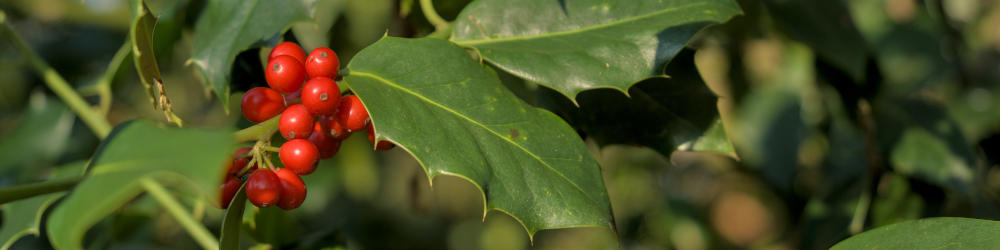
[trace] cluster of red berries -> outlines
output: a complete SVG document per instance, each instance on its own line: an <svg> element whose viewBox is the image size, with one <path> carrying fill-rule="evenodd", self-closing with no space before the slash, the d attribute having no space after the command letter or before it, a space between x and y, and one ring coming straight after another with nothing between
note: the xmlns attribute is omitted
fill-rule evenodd
<svg viewBox="0 0 1000 250"><path fill-rule="evenodd" d="M249 200L255 205L262 208L274 205L287 210L299 207L304 200L306 193L305 185L300 176L313 173L319 160L333 157L339 150L341 141L356 131L367 130L369 140L374 144L374 135L370 125L368 112L358 98L353 95L342 96L336 80L339 70L339 59L332 49L324 47L317 48L307 55L300 46L291 42L284 42L275 47L269 54L265 75L269 87L254 87L244 94L241 105L243 115L248 120L255 123L264 122L278 115L278 131L287 140L277 151L284 168L273 168L266 154L261 154L248 147L237 150L221 188L222 207L226 208L240 187L240 180L248 174L246 192ZM376 144L378 150L387 150L395 146L391 142L383 141ZM258 169L257 162L269 166ZM247 165L252 166L244 172ZM268 147L264 145L256 149Z"/></svg>

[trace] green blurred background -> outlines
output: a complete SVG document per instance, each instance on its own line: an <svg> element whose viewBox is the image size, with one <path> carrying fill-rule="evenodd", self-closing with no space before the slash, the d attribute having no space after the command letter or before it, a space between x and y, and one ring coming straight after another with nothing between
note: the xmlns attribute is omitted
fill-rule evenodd
<svg viewBox="0 0 1000 250"><path fill-rule="evenodd" d="M641 118L620 120L626 126L593 128L564 109L566 101L551 91L508 75L501 76L509 87L529 103L554 110L580 131L602 168L617 223L617 234L606 229L568 229L540 231L535 237L533 249L696 249L721 248L790 249L824 249L860 230L923 217L954 216L999 219L1000 174L1000 2L988 0L919 1L915 0L777 1L742 0L744 15L702 32L688 45L698 74L719 99L717 104L685 107L696 112L721 115L703 141L665 150L646 143L605 143L593 129L627 129L649 121ZM243 245L270 244L274 248L424 249L532 249L524 229L510 216L493 210L483 215L483 200L472 184L455 177L439 176L431 187L421 167L405 151L372 152L363 135L350 138L335 158L323 161L316 173L305 177L309 193L302 208L288 212L270 208L248 216ZM99 142L45 86L6 37L0 39L0 160L0 187L47 178L56 166L89 158ZM12 26L48 62L94 103L98 100L90 87L104 75L108 63L127 37L130 18L128 0L2 0L0 6ZM308 51L320 45L334 48L345 65L355 53L384 35L418 37L434 31L413 0L321 0L315 3L314 23L300 23L275 40L299 41ZM159 19L154 36L156 53L176 113L191 127L245 127L251 125L240 116L238 102L233 101L229 115L186 62L191 57L193 26L206 2L201 0L171 1L147 1ZM149 197L141 196L90 230L87 248L197 248L186 233ZM113 125L131 119L164 120L162 114L150 106L131 63L114 73L109 119ZM246 51L238 55L232 71L233 100L250 87L265 86L261 65L266 48ZM182 194L182 201L216 233L223 211L206 205L196 194ZM438 0L433 3L444 18L452 20L469 1ZM839 49L863 51L864 65L841 65L836 58L847 53ZM13 249L50 248L44 236L19 239ZM630 103L623 95L596 90L589 94L602 101L606 94ZM864 69L860 80L842 68ZM646 136L625 131L609 131L616 136Z"/></svg>

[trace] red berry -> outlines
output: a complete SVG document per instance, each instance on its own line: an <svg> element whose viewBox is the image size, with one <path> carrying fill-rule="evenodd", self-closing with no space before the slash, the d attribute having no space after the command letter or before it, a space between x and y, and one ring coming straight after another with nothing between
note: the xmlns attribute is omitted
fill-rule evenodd
<svg viewBox="0 0 1000 250"><path fill-rule="evenodd" d="M392 143L388 141L379 141L376 143L375 139L374 130L372 126L368 126L367 129L368 138L370 142L374 145L377 145L374 147L378 150L379 150L383 151L391 149L395 147L395 144Z"/></svg>
<svg viewBox="0 0 1000 250"><path fill-rule="evenodd" d="M237 179L231 176L227 176L223 183L220 187L220 204L222 209L226 209L239 189L241 184Z"/></svg>
<svg viewBox="0 0 1000 250"><path fill-rule="evenodd" d="M309 55L305 63L306 72L308 73L309 77L327 77L333 79L337 77L339 66L339 60L335 52L326 47L321 47L312 51Z"/></svg>
<svg viewBox="0 0 1000 250"><path fill-rule="evenodd" d="M265 77L269 86L275 90L285 94L293 93L299 90L306 79L306 73L301 63L291 56L281 55L269 60L267 67L265 70Z"/></svg>
<svg viewBox="0 0 1000 250"><path fill-rule="evenodd" d="M305 139L293 139L284 143L279 150L279 158L284 166L299 175L306 175L312 173L315 169L319 154L317 147L307 140Z"/></svg>
<svg viewBox="0 0 1000 250"><path fill-rule="evenodd" d="M295 43L291 42L284 42L279 44L273 48L268 57L269 60L281 55L285 55L290 56L294 58L298 61L303 64L305 63L306 55L305 51L301 47Z"/></svg>
<svg viewBox="0 0 1000 250"><path fill-rule="evenodd" d="M360 99L353 95L348 95L341 99L341 103L337 113L337 120L341 122L339 123L350 132L359 131L363 129L369 123L369 116L367 111L361 102Z"/></svg>
<svg viewBox="0 0 1000 250"><path fill-rule="evenodd" d="M286 108L279 119L279 131L283 137L289 140L299 138L307 138L313 130L313 116L308 111L304 105L300 104L295 104Z"/></svg>
<svg viewBox="0 0 1000 250"><path fill-rule="evenodd" d="M269 88L263 87L255 87L246 92L243 96L241 106L242 113L246 119L252 122L257 123L265 121L281 113L285 108L285 104L284 100L279 93Z"/></svg>
<svg viewBox="0 0 1000 250"><path fill-rule="evenodd" d="M281 189L281 185L280 181L273 171L266 169L258 169L252 173L247 182L246 193L249 200L256 206L261 208L265 208L275 204L279 201Z"/></svg>
<svg viewBox="0 0 1000 250"><path fill-rule="evenodd" d="M311 114L316 115L333 114L340 105L340 91L335 81L329 78L323 77L316 77L307 81L303 87L301 97L303 105L304 104Z"/></svg>
<svg viewBox="0 0 1000 250"><path fill-rule="evenodd" d="M332 138L340 140L347 138L350 134L340 123L337 119L335 115L332 114L328 115L322 115L318 117L319 122L323 129L323 131L326 131Z"/></svg>
<svg viewBox="0 0 1000 250"><path fill-rule="evenodd" d="M306 197L306 188L302 179L292 171L286 168L282 168L275 171L275 174L280 181L281 185L280 198L277 204L278 207L285 210L289 210L294 209L300 206Z"/></svg>
<svg viewBox="0 0 1000 250"><path fill-rule="evenodd" d="M252 149L249 147L243 147L234 152L232 156L234 160L233 159L233 164L228 171L230 175L234 176L244 169L251 159L251 156L240 157L244 154L250 151Z"/></svg>
<svg viewBox="0 0 1000 250"><path fill-rule="evenodd" d="M333 157L339 150L341 143L341 139L336 139L331 136L327 133L325 133L319 121L314 124L314 130L307 140L316 146L318 150L320 159L327 159Z"/></svg>

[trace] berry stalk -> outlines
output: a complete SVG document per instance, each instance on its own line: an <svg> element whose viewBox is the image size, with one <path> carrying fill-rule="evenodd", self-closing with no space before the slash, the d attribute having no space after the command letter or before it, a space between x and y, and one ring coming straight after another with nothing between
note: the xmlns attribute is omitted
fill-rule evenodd
<svg viewBox="0 0 1000 250"><path fill-rule="evenodd" d="M280 116L275 116L266 121L262 122L235 132L234 135L236 137L237 143L241 143L245 142L267 140L276 132L278 128L279 120Z"/></svg>

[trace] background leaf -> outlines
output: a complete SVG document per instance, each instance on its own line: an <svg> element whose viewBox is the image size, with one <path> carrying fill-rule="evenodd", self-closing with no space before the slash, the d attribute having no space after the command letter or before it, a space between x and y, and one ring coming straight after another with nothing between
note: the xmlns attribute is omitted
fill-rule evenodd
<svg viewBox="0 0 1000 250"><path fill-rule="evenodd" d="M386 37L359 53L349 64L350 74L344 78L368 109L378 138L391 141L412 154L424 168L430 180L439 175L453 175L469 180L483 192L486 209L496 209L511 215L520 221L530 235L542 229L575 227L613 227L609 203L598 165L584 144L568 125L551 113L527 105L503 86L493 71L471 59L464 50L448 42L435 39L406 39Z"/></svg>
<svg viewBox="0 0 1000 250"><path fill-rule="evenodd" d="M469 4L456 19L452 40L460 45L475 48L483 58L500 68L520 77L541 83L573 99L583 90L595 88L611 88L626 92L631 85L647 77L663 75L664 65L701 29L711 24L724 22L740 12L739 6L730 0L629 0L613 1L591 0L570 1L556 0L481 0Z"/></svg>
<svg viewBox="0 0 1000 250"><path fill-rule="evenodd" d="M764 3L779 27L793 38L804 43L814 50L820 58L827 60L849 74L854 80L859 81L865 77L865 62L868 51L868 45L852 21L851 14L843 1L810 0L804 1L791 1L765 0Z"/></svg>
<svg viewBox="0 0 1000 250"><path fill-rule="evenodd" d="M67 107L62 102L54 101L41 92L34 92L29 99L25 112L15 129L6 134L2 135L3 139L0 143L0 160L0 173L8 174L12 171L24 171L36 166L42 166L55 163L55 157L61 154L65 151L68 140L73 127L74 118Z"/></svg>
<svg viewBox="0 0 1000 250"><path fill-rule="evenodd" d="M119 125L98 149L88 166L86 177L51 214L47 223L48 233L54 247L61 249L81 249L82 238L87 229L140 193L139 179L148 176L158 177L162 180L177 181L184 179L183 184L193 184L204 194L215 197L219 183L224 173L223 168L226 157L235 141L228 130L168 129L146 121L134 121Z"/></svg>
<svg viewBox="0 0 1000 250"><path fill-rule="evenodd" d="M596 139L600 145L618 144L643 145L654 149L668 156L681 145L698 139L718 117L716 106L717 98L702 80L694 64L694 50L683 50L672 60L667 69L670 78L656 77L639 82L628 90L629 97L615 90L601 89L584 92L577 96L577 106L553 91L541 89L540 92L545 93L552 104L548 106L587 136Z"/></svg>
<svg viewBox="0 0 1000 250"><path fill-rule="evenodd" d="M920 98L896 98L885 98L876 107L876 118L878 126L880 147L894 168L902 174L917 177L951 189L969 197L974 197L974 154L971 147L960 130L960 126L949 117L943 105L934 101Z"/></svg>
<svg viewBox="0 0 1000 250"><path fill-rule="evenodd" d="M1000 222L975 219L941 217L903 222L874 229L847 239L833 246L832 249L960 249L985 249L994 248L1000 244L1000 240L996 237L1000 232Z"/></svg>
<svg viewBox="0 0 1000 250"><path fill-rule="evenodd" d="M12 244L22 237L29 234L38 236L43 213L59 198L63 196L66 192L56 192L11 202L3 205L3 224L0 230L0 249L9 249ZM49 179L53 180L82 175L86 161L82 161L69 164L56 168Z"/></svg>
<svg viewBox="0 0 1000 250"><path fill-rule="evenodd" d="M253 47L257 47L275 43L277 35L296 21L308 20L309 16L304 1L232 0L216 0L208 2L195 27L193 55L189 63L194 64L200 73L204 84L213 89L222 102L222 107L229 107L229 77L233 61L238 53Z"/></svg>

